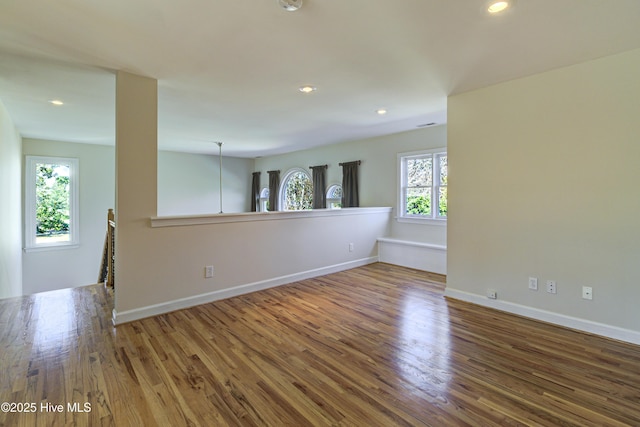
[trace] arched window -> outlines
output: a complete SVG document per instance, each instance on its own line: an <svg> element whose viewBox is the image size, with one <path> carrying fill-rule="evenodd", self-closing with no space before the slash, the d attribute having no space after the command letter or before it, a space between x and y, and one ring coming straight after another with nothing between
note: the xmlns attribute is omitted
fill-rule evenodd
<svg viewBox="0 0 640 427"><path fill-rule="evenodd" d="M279 198L280 202L281 210L303 210L312 209L312 182L310 174L305 170L301 168L294 168L287 172L284 177L280 190Z"/></svg>
<svg viewBox="0 0 640 427"><path fill-rule="evenodd" d="M262 212L266 212L268 211L269 203L269 190L266 186L265 188L261 189L259 196L259 211Z"/></svg>
<svg viewBox="0 0 640 427"><path fill-rule="evenodd" d="M329 187L327 191L327 197L326 195L327 203L327 207L331 209L341 208L342 186L338 184L334 184Z"/></svg>

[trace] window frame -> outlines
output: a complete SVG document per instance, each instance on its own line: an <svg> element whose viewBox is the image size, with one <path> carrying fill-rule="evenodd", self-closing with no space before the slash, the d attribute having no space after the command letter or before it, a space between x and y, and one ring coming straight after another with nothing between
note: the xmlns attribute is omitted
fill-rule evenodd
<svg viewBox="0 0 640 427"><path fill-rule="evenodd" d="M260 190L259 197L259 212L266 212L268 211L267 207L269 199L269 187L265 187Z"/></svg>
<svg viewBox="0 0 640 427"><path fill-rule="evenodd" d="M303 168L299 167L294 167L286 172L284 175L280 185L278 197L279 197L279 211L300 211L298 210L286 209L286 190L287 184L290 178L295 174L300 172L306 175L310 182L313 183L312 177L309 171ZM310 209L302 209L305 210L312 210Z"/></svg>
<svg viewBox="0 0 640 427"><path fill-rule="evenodd" d="M446 225L447 220L447 216L441 216L439 212L439 198L440 188L446 188L448 184L440 185L440 157L447 156L447 151L446 147L432 149L399 153L397 154L398 190L397 211L396 220L399 222ZM431 215L418 215L406 213L406 193L408 188L407 181L407 159L432 158L432 182L430 187L431 195Z"/></svg>
<svg viewBox="0 0 640 427"><path fill-rule="evenodd" d="M326 194L327 208L332 209L341 209L341 206L334 206L337 204L341 205L341 198L339 198L331 197L335 191L339 188L341 193L342 193L342 185L340 184L333 184L328 187Z"/></svg>
<svg viewBox="0 0 640 427"><path fill-rule="evenodd" d="M80 246L79 230L79 159L53 156L43 156L27 155L25 158L25 175L24 198L25 203L24 238L24 252L75 248ZM37 164L56 164L67 165L69 168L69 240L60 242L37 243L36 228L37 222L36 211L37 207L36 184L36 176L35 169Z"/></svg>

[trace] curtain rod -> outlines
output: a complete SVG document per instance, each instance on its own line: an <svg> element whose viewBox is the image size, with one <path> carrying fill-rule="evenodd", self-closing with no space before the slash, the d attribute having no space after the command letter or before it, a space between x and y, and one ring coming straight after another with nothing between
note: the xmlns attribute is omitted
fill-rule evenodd
<svg viewBox="0 0 640 427"><path fill-rule="evenodd" d="M361 160L359 160L350 162L339 163L339 166L341 166L355 163L359 165L361 164Z"/></svg>
<svg viewBox="0 0 640 427"><path fill-rule="evenodd" d="M326 168L324 169L328 168L328 166L326 163L325 165L311 166L309 166L310 169L319 168Z"/></svg>
<svg viewBox="0 0 640 427"><path fill-rule="evenodd" d="M279 174L280 170L270 170L272 171L267 171L267 173L269 173L278 172Z"/></svg>

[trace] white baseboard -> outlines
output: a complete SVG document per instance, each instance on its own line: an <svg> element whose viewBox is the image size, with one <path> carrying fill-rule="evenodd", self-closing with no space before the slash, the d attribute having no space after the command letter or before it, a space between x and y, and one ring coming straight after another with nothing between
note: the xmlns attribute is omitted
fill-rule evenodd
<svg viewBox="0 0 640 427"><path fill-rule="evenodd" d="M447 268L446 264L447 250L446 246L404 240L392 238L384 237L378 239L378 246L379 260L383 262L435 273L446 275Z"/></svg>
<svg viewBox="0 0 640 427"><path fill-rule="evenodd" d="M589 333L634 344L640 345L640 332L578 318L531 307L500 300L493 300L481 295L466 292L448 288L446 288L444 296L450 298L460 300L530 318Z"/></svg>
<svg viewBox="0 0 640 427"><path fill-rule="evenodd" d="M237 296L286 284L302 280L333 273L369 264L374 263L378 261L378 257L369 257L361 259L319 268L247 284L203 294L129 310L118 312L114 309L112 315L113 324L117 325L170 312Z"/></svg>

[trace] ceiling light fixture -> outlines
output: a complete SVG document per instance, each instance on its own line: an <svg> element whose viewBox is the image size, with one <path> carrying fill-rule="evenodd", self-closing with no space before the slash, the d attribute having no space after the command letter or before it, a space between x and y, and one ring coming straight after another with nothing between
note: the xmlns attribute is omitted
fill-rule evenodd
<svg viewBox="0 0 640 427"><path fill-rule="evenodd" d="M317 88L309 85L304 85L306 86L301 86L299 89L300 92L305 93L311 93L317 90Z"/></svg>
<svg viewBox="0 0 640 427"><path fill-rule="evenodd" d="M499 1L491 1L487 7L487 11L491 14L496 14L504 11L509 8L513 5L513 1L503 0Z"/></svg>
<svg viewBox="0 0 640 427"><path fill-rule="evenodd" d="M379 115L385 115L387 112L387 110L383 108L379 108L381 109L376 110L376 113Z"/></svg>
<svg viewBox="0 0 640 427"><path fill-rule="evenodd" d="M279 6L285 10L290 12L295 11L297 11L302 5L302 0L277 0Z"/></svg>
<svg viewBox="0 0 640 427"><path fill-rule="evenodd" d="M56 99L53 99L48 102L54 105L59 106L64 105L64 102L60 100Z"/></svg>

